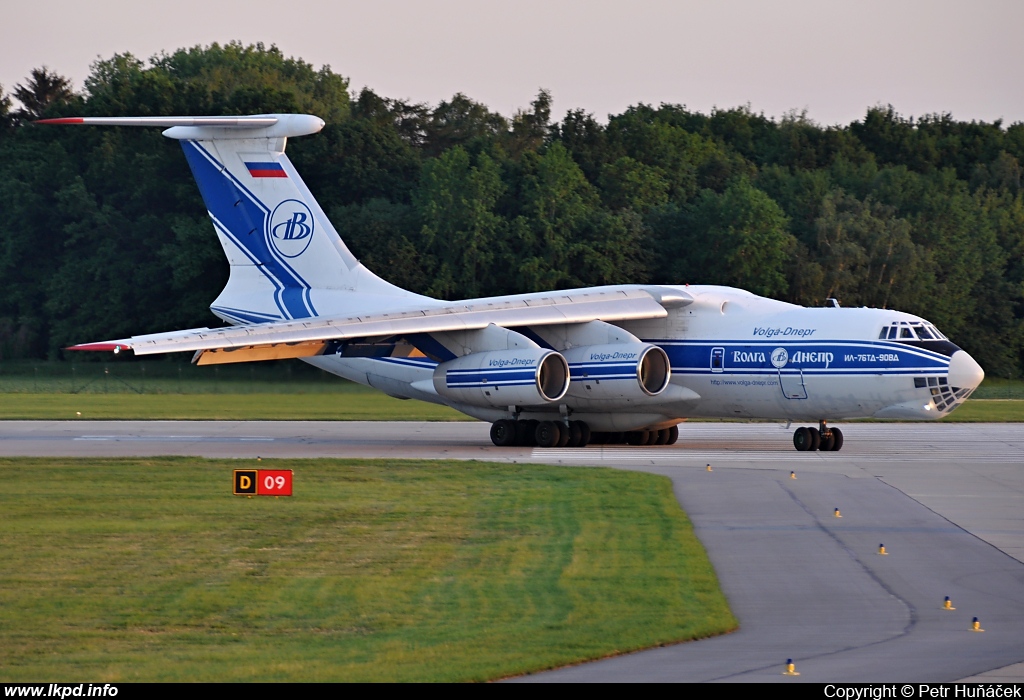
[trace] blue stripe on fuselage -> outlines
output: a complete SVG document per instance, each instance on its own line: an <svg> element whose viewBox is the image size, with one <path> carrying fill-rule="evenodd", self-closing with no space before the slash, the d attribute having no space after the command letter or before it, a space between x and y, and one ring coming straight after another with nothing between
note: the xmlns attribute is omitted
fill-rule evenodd
<svg viewBox="0 0 1024 700"><path fill-rule="evenodd" d="M771 362L771 352L777 348L785 348L791 357L796 353L833 353L832 361L787 362L780 370L786 375L801 372L805 375L845 376L862 376L874 374L897 375L924 375L943 374L948 371L949 358L938 353L887 341L822 341L752 342L747 340L691 341L653 339L644 341L663 347L670 359L672 372L687 375L737 374L750 376L767 375L777 377L780 371ZM510 372L523 372L514 382L525 384L535 381L534 368L456 370L449 372L449 384L463 387L504 385ZM570 366L570 381L627 379L636 381L635 363L626 363L575 363ZM432 370L438 363L428 358L394 358L372 358L378 361ZM712 350L723 348L723 366L721 370L711 370ZM737 362L735 356L725 356L731 352L764 353L764 360L747 357L747 362ZM883 360L882 355L894 355L898 360Z"/></svg>
<svg viewBox="0 0 1024 700"><path fill-rule="evenodd" d="M784 372L800 370L807 374L914 374L943 372L948 369L949 357L931 351L887 341L811 341L761 342L748 340L694 341L666 340L646 340L663 348L670 359L672 371L683 374L709 374L714 373L751 374L776 373L781 369L772 363L772 353L781 348L785 350L788 358L781 368ZM720 350L722 365L712 369L712 358L715 350Z"/></svg>

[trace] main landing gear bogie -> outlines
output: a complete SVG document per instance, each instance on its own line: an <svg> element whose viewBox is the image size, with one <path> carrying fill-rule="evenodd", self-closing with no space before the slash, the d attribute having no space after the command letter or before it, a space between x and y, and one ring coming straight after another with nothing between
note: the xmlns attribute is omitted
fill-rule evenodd
<svg viewBox="0 0 1024 700"><path fill-rule="evenodd" d="M657 430L618 432L592 432L585 421L547 421L502 419L492 424L490 431L491 440L497 446L534 446L550 448L557 447L584 447L589 444L671 445L676 443L679 433L678 426Z"/></svg>
<svg viewBox="0 0 1024 700"><path fill-rule="evenodd" d="M842 448L844 440L842 431L838 428L830 428L822 421L819 428L807 427L800 427L794 432L793 443L797 451L838 451Z"/></svg>

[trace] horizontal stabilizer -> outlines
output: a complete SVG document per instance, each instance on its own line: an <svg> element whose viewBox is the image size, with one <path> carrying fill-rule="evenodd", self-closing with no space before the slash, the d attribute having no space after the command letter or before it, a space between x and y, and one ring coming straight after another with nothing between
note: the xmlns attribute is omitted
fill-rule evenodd
<svg viewBox="0 0 1024 700"><path fill-rule="evenodd" d="M254 115L228 117L218 116L178 117L71 117L36 120L36 124L65 125L127 126L144 127L207 126L213 127L250 128L259 128L272 126L278 122L277 116Z"/></svg>
<svg viewBox="0 0 1024 700"><path fill-rule="evenodd" d="M323 120L313 115L293 114L265 114L267 115L170 117L159 116L149 117L70 117L36 120L34 124L55 125L81 125L135 127L163 127L167 129L163 134L169 138L183 140L200 140L270 138L285 138L318 133L326 125Z"/></svg>

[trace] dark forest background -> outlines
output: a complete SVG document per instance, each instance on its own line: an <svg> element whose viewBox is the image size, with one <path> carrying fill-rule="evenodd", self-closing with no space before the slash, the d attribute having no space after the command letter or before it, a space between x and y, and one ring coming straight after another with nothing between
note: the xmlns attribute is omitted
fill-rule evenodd
<svg viewBox="0 0 1024 700"><path fill-rule="evenodd" d="M155 130L32 126L38 117L182 115L300 112L316 114L328 122L321 135L291 140L288 154L350 248L375 273L416 292L450 299L613 283L718 283L814 307L835 296L845 305L894 308L925 316L972 354L992 376L1020 376L1024 365L1024 211L1021 187L1024 124L961 122L947 114L908 118L887 107L871 107L860 122L824 128L796 113L775 120L742 107L701 114L677 105L637 105L603 122L579 110L553 117L550 94L542 89L527 109L506 117L460 93L432 107L350 89L345 77L259 45L213 44L140 60L126 53L95 63L82 91L43 67L7 92L0 85L0 359L61 358L61 348L73 343L215 323L207 308L226 282L227 266L180 148Z"/></svg>

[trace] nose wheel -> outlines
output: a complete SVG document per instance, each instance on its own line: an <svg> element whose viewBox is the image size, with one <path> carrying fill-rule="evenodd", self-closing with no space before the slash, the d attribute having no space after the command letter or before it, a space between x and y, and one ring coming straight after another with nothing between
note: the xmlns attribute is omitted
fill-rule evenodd
<svg viewBox="0 0 1024 700"><path fill-rule="evenodd" d="M843 445L843 434L839 428L830 428L822 421L819 428L807 427L798 428L794 433L793 443L797 451L839 451Z"/></svg>

